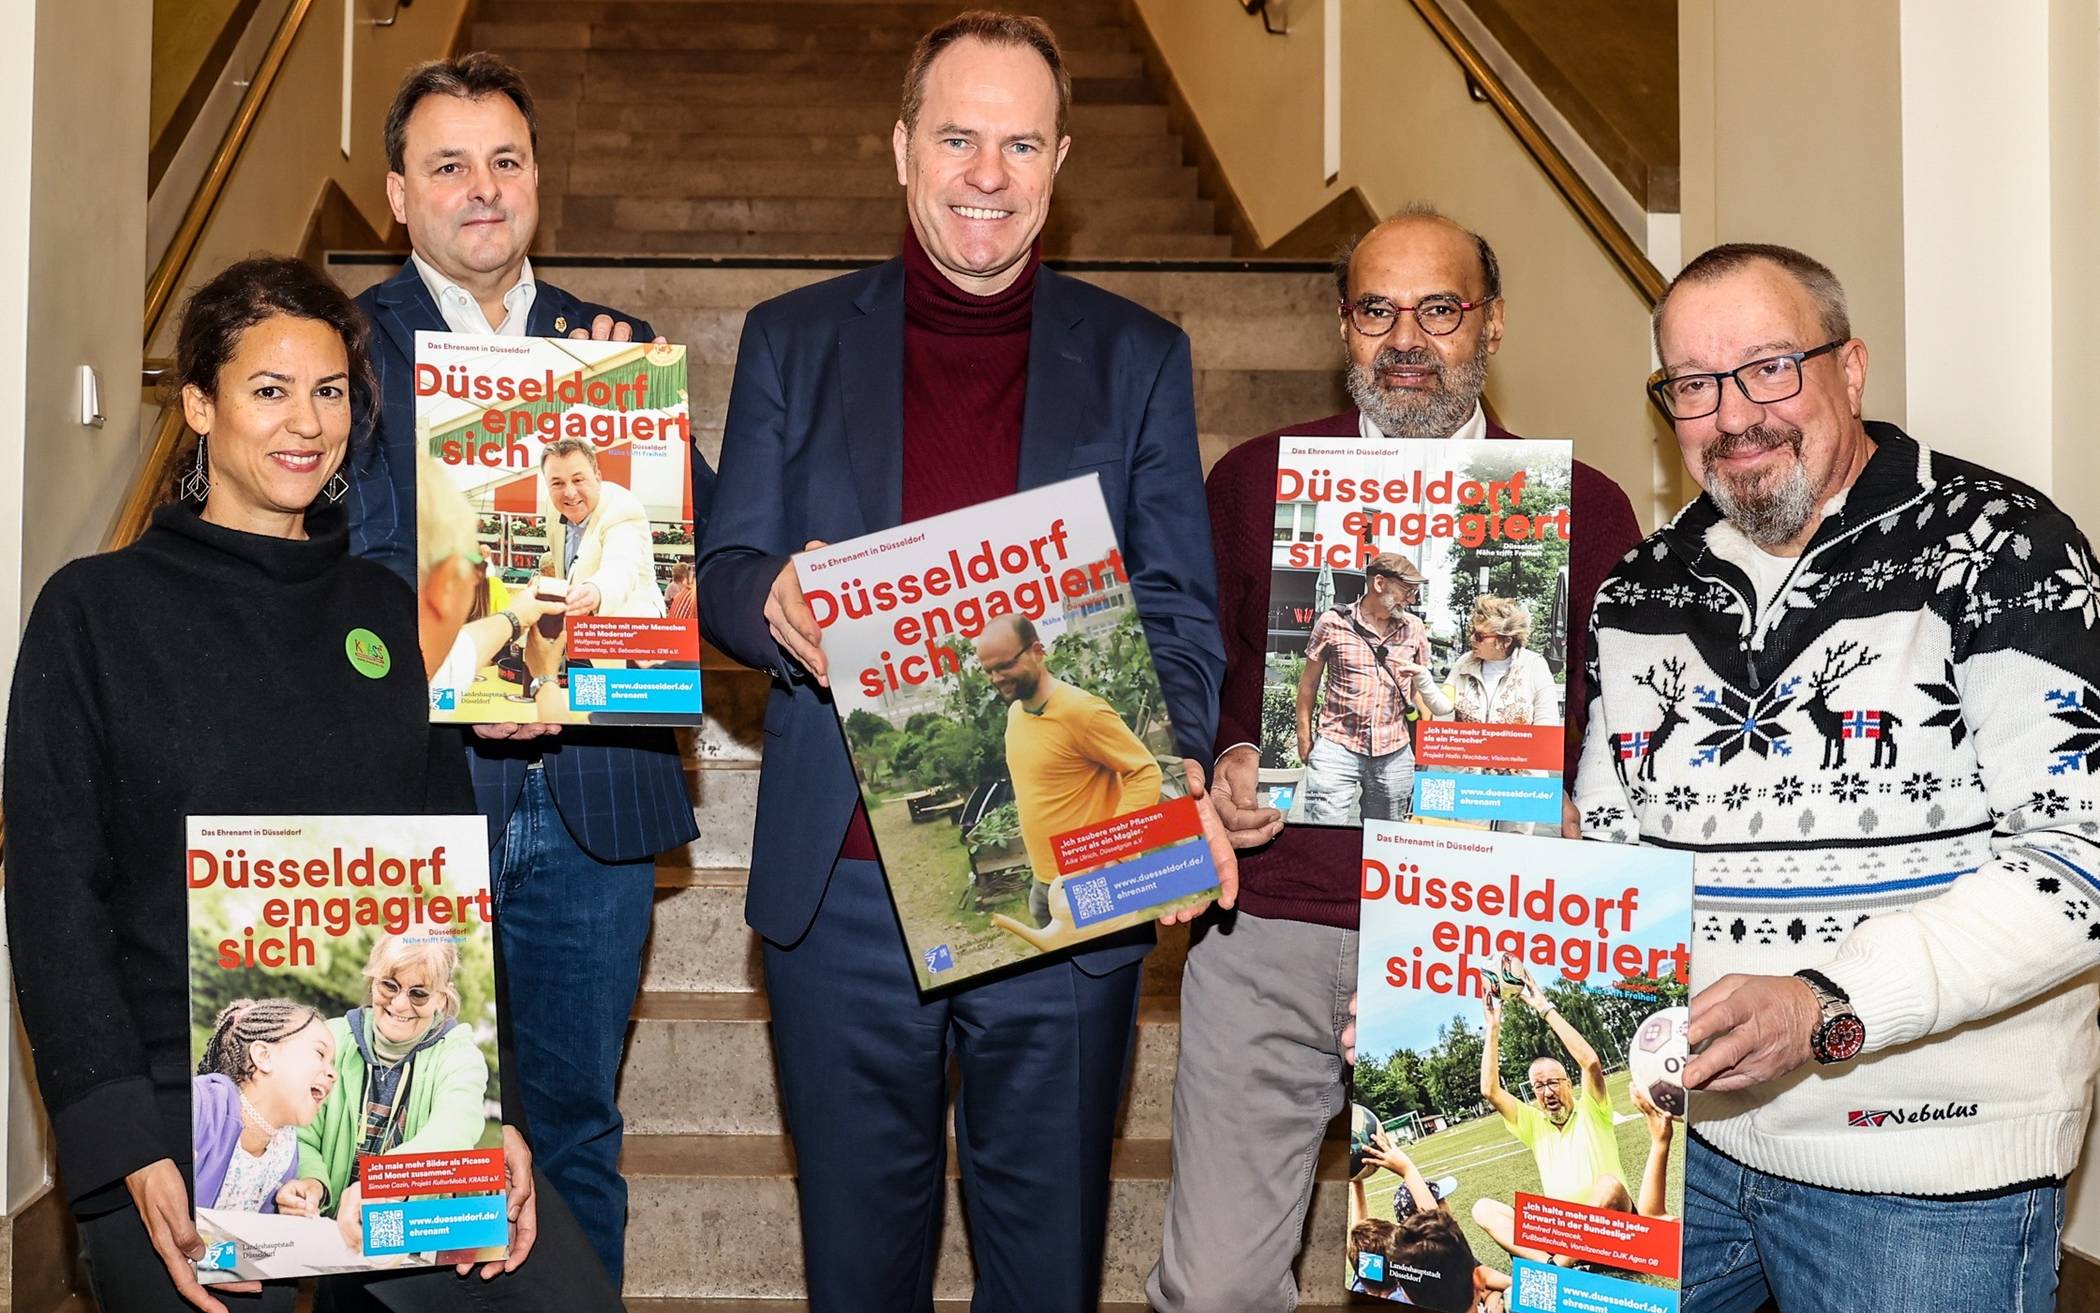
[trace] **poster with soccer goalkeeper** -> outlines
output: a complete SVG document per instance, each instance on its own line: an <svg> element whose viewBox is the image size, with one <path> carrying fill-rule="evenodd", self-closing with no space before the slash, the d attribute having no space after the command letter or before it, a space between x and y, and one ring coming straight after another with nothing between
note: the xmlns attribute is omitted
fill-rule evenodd
<svg viewBox="0 0 2100 1313"><path fill-rule="evenodd" d="M1358 1041L1353 1098L1346 1278L1350 1291L1447 1313L1678 1313L1686 1094L1679 1075L1686 1051L1692 870L1683 853L1405 823L1367 822L1363 842Z"/></svg>

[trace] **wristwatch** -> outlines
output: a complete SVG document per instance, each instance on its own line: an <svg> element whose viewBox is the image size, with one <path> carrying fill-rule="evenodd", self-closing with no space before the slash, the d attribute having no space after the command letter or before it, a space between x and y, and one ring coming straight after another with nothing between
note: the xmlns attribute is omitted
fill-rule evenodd
<svg viewBox="0 0 2100 1313"><path fill-rule="evenodd" d="M1809 986L1818 1003L1820 1018L1810 1037L1811 1051L1817 1062L1826 1065L1849 1061L1861 1052L1866 1038L1864 1026L1845 991L1819 971L1801 970L1794 975Z"/></svg>
<svg viewBox="0 0 2100 1313"><path fill-rule="evenodd" d="M557 684L559 680L559 675L539 675L530 677L526 689L526 696L534 699L542 688L551 684Z"/></svg>

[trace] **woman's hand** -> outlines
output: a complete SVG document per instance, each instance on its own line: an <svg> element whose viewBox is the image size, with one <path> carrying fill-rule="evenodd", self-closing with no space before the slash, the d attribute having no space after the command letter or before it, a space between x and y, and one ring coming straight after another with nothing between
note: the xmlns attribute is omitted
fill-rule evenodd
<svg viewBox="0 0 2100 1313"><path fill-rule="evenodd" d="M507 1258L500 1261L489 1261L481 1266L480 1275L484 1280L515 1270L527 1259L536 1239L536 1202L532 1169L532 1154L522 1135L506 1123L501 1128L508 1186L506 1208L510 1229ZM458 1274L464 1276L474 1267L472 1263L456 1264Z"/></svg>
<svg viewBox="0 0 2100 1313"><path fill-rule="evenodd" d="M283 1184L274 1198L279 1214L312 1218L321 1216L321 1209L325 1199L325 1188L319 1180L311 1178L300 1178Z"/></svg>
<svg viewBox="0 0 2100 1313"><path fill-rule="evenodd" d="M177 1166L165 1157L126 1175L125 1183L156 1253L160 1256L178 1292L190 1304L209 1313L227 1313L224 1305L205 1291L192 1265L206 1250L196 1230L188 1189ZM240 1282L219 1287L228 1292L253 1293L262 1289L259 1282Z"/></svg>

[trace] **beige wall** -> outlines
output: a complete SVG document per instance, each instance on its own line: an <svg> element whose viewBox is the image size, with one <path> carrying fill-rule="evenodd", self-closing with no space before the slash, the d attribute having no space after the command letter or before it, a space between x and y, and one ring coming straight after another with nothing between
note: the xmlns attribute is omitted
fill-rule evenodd
<svg viewBox="0 0 2100 1313"><path fill-rule="evenodd" d="M30 242L27 204L0 205L0 544L11 545L21 542L22 468L26 414L24 406ZM18 4L10 41L0 45L0 194L19 198L30 195L32 156L28 128L34 105L33 58L37 25L34 7ZM12 989L7 990L8 1005L0 1008L0 1112L8 1127L0 1148L0 1213L9 1213L32 1196L46 1180L45 1157L34 1116L13 1117L14 1109L27 1105L19 1092L25 1081L23 1054L12 1023ZM0 568L0 690L11 681L16 636L23 620L20 569Z"/></svg>
<svg viewBox="0 0 2100 1313"><path fill-rule="evenodd" d="M344 2L357 5L360 18L391 7L360 0L316 0L262 117L227 188L216 217L191 267L193 285L229 263L257 250L294 251L327 180L335 179L375 230L384 233L391 222L383 191L385 164L380 144L382 120L402 73L410 64L445 53L466 0L422 0L401 10L397 26L383 29L359 21L352 50L352 155L346 160L340 151ZM173 331L172 312L154 345L161 354Z"/></svg>
<svg viewBox="0 0 2100 1313"><path fill-rule="evenodd" d="M1489 399L1510 429L1533 436L1573 438L1578 455L1611 475L1626 489L1644 523L1654 523L1658 468L1675 473L1675 452L1641 394L1651 368L1644 299L1587 231L1490 107L1471 101L1459 66L1410 6L1397 0L1342 0L1342 171L1332 188L1321 181L1321 7L1312 0L1292 0L1289 37L1273 37L1233 6L1201 0L1135 0L1262 241L1273 241L1313 213L1337 191L1356 185L1380 214L1423 199L1489 236L1503 263L1509 334L1490 376Z"/></svg>
<svg viewBox="0 0 2100 1313"><path fill-rule="evenodd" d="M240 0L154 0L152 8L152 47L150 81L149 130L156 139L164 129L238 5Z"/></svg>
<svg viewBox="0 0 2100 1313"><path fill-rule="evenodd" d="M2053 451L2051 494L2092 537L2100 531L2100 367L2100 200L2100 4L2092 0L2052 0L2049 32L2051 191L2051 311L2054 412L2047 434ZM2100 1179L2096 1179L2088 1244L2088 1252L2100 1252Z"/></svg>
<svg viewBox="0 0 2100 1313"><path fill-rule="evenodd" d="M1848 287L1855 333L1870 344L1869 415L1903 423L1906 404L1904 356L1903 151L1899 0L1764 0L1749 6L1724 0L1682 0L1680 5L1683 249L1686 259L1722 241L1768 241L1798 247L1828 264Z"/></svg>
<svg viewBox="0 0 2100 1313"><path fill-rule="evenodd" d="M29 600L57 564L98 544L111 515L109 489L120 488L135 456L139 338L137 312L143 280L146 91L150 33L124 0L39 0L16 7L29 22L10 31L0 98L0 183L16 201L0 221L0 485L0 561L0 669L11 679L17 635ZM11 1208L34 1196L48 1179L33 1104L23 1098L22 1049L10 1041L0 1052L9 1125L5 1201ZM78 423L77 369L91 364L103 379L106 426L97 430Z"/></svg>
<svg viewBox="0 0 2100 1313"><path fill-rule="evenodd" d="M60 564L102 547L141 462L140 310L147 273L145 186L152 34L137 5L123 0L17 0L0 66L0 188L17 202L0 207L0 604L0 691L7 687L29 601ZM403 11L398 27L382 30L359 22L355 34L353 156L345 161L339 149L344 29L346 0L317 0L192 267L194 282L254 250L294 251L326 179L336 178L376 228L387 224L378 128L404 65L443 52L465 0L424 0ZM7 1117L6 1204L10 1211L34 1195L47 1180L43 1140L16 1043L0 1044L0 1096ZM78 424L76 373L82 363L100 372L106 426L95 430Z"/></svg>
<svg viewBox="0 0 2100 1313"><path fill-rule="evenodd" d="M1775 241L1799 247L1829 264L1848 287L1855 332L1871 347L1868 415L1901 423L1926 443L2037 484L2091 531L2100 524L2100 459L2090 433L2099 406L2100 262L2093 249L2093 215L2100 212L2100 7L2091 0L2047 0L2005 7L1974 0L1772 0L1750 7L1719 0L1682 0L1680 7L1684 249L1689 255L1721 241ZM1980 333L1973 319L1977 297L1996 300L2004 328Z"/></svg>
<svg viewBox="0 0 2100 1313"><path fill-rule="evenodd" d="M1322 46L1325 28L1322 0L1276 0L1271 15L1281 15L1290 34L1279 37L1266 33L1260 20L1218 0L1135 0L1135 6L1159 47L1263 245L1275 242L1348 185L1346 177L1329 187L1322 174L1323 119Z"/></svg>
<svg viewBox="0 0 2100 1313"><path fill-rule="evenodd" d="M23 598L32 598L48 574L67 560L101 546L137 458L140 342L138 313L144 281L144 186L150 34L135 5L118 0L37 0L34 93L30 128L31 180L27 195L30 229L22 408L22 483L24 512L17 556ZM76 372L80 364L93 364L101 377L106 426L94 430L78 424ZM79 69L96 69L96 77L77 77Z"/></svg>

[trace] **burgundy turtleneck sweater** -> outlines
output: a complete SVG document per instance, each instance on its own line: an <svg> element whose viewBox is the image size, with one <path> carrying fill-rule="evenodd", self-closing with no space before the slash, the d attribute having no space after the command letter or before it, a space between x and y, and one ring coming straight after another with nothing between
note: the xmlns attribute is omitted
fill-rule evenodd
<svg viewBox="0 0 2100 1313"><path fill-rule="evenodd" d="M903 243L905 294L902 491L901 521L906 523L1013 494L1018 490L1018 471L1035 278L1040 259L1040 242L1027 256L1019 276L1006 289L983 297L956 286L933 262L912 230L907 229ZM878 856L864 808L857 807L841 850L840 857L875 861Z"/></svg>

